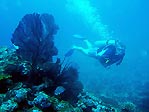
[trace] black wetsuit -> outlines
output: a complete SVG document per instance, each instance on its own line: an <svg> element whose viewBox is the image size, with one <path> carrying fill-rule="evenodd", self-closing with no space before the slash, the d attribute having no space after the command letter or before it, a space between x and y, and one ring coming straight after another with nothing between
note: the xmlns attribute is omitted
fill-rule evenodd
<svg viewBox="0 0 149 112"><path fill-rule="evenodd" d="M117 54L116 47L113 45L109 45L105 47L101 50L106 50L104 54L101 56L99 58L100 63L105 67L109 66L115 63L117 64L115 65L119 65L122 61L125 54L125 50L123 49L118 53ZM100 52L98 49L97 53Z"/></svg>

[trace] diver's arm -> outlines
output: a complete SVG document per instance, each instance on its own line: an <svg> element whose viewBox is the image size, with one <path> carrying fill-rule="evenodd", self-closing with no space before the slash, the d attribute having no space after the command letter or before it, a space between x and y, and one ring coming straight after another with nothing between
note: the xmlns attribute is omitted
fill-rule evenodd
<svg viewBox="0 0 149 112"><path fill-rule="evenodd" d="M107 40L103 40L99 41L96 41L94 42L94 46L98 48L103 46L107 45Z"/></svg>
<svg viewBox="0 0 149 112"><path fill-rule="evenodd" d="M94 44L95 47L100 47L108 45L115 45L116 44L116 40L102 40L100 41L95 41Z"/></svg>

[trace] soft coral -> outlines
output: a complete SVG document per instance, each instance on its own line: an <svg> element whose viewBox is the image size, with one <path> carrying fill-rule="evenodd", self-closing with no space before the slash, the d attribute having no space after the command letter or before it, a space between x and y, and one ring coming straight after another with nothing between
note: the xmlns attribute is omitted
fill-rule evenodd
<svg viewBox="0 0 149 112"><path fill-rule="evenodd" d="M13 34L13 36L11 40L14 45L17 46L18 46L17 53L22 59L30 62L34 67L49 60L52 61L52 57L53 55L57 55L58 50L57 49L54 45L53 39L53 35L57 33L58 27L55 23L54 20L53 16L48 14L39 14L33 13L35 14L29 14L25 15L19 23L18 27L15 30Z"/></svg>

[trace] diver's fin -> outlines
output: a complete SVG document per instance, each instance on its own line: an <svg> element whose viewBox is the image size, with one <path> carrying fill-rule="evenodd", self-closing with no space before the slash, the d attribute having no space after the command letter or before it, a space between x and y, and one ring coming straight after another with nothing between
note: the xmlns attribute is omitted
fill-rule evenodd
<svg viewBox="0 0 149 112"><path fill-rule="evenodd" d="M75 49L71 49L65 53L65 57L68 57L72 55Z"/></svg>
<svg viewBox="0 0 149 112"><path fill-rule="evenodd" d="M82 35L74 34L73 37L80 40L86 40L86 38L81 36Z"/></svg>

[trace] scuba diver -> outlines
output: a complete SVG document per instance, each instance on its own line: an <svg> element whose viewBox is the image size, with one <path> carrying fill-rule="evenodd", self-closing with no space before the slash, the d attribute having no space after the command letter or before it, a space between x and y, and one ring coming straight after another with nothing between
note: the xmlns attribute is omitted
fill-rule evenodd
<svg viewBox="0 0 149 112"><path fill-rule="evenodd" d="M72 35L76 38L82 40L86 43L87 47L88 48L84 48L79 46L74 45L65 55L65 57L68 57L73 54L74 50L80 51L81 52L86 55L94 58L98 60L99 60L99 61L104 67L108 67L112 65L113 64L120 65L125 55L125 47L120 41L116 40L107 40L95 41L94 44L93 44L86 39L87 38L82 37L79 35Z"/></svg>

